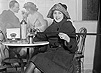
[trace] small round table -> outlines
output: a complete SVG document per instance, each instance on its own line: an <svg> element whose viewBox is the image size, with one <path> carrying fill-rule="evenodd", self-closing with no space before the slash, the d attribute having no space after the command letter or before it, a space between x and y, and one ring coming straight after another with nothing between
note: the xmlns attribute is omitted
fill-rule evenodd
<svg viewBox="0 0 101 73"><path fill-rule="evenodd" d="M50 43L47 41L40 41L38 42L34 42L30 44L26 43L18 42L12 42L14 43L7 42L1 43L4 45L8 47L15 47L13 48L20 47L25 47L29 50L28 48L36 47L37 46L41 46L48 45ZM21 67L21 73L25 72L24 71L24 67ZM28 57L29 60L31 56L30 55L30 54L27 52L29 56L28 55L29 59Z"/></svg>

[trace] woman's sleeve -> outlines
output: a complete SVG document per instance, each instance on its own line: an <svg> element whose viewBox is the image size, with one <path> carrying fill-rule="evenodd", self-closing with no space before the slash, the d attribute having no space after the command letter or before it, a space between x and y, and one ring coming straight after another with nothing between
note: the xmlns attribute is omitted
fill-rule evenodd
<svg viewBox="0 0 101 73"><path fill-rule="evenodd" d="M72 24L72 22L68 21L66 22L68 23L64 23L62 27L64 29L63 32L67 34L70 38L70 42L65 41L65 43L64 43L66 48L64 49L71 51L69 52L75 53L77 50L77 43L76 38L75 29Z"/></svg>
<svg viewBox="0 0 101 73"><path fill-rule="evenodd" d="M47 41L47 38L45 33L43 32L38 32L34 38L33 41Z"/></svg>
<svg viewBox="0 0 101 73"><path fill-rule="evenodd" d="M45 34L41 32L40 33L39 31L33 40L34 42L41 41L47 41L47 38ZM45 52L47 49L47 45L42 45L44 46L39 46L34 48L38 49L38 52Z"/></svg>

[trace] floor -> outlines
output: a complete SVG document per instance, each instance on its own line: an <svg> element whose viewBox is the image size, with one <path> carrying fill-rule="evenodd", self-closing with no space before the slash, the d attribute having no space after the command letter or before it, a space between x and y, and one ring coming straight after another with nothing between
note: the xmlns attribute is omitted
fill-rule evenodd
<svg viewBox="0 0 101 73"><path fill-rule="evenodd" d="M21 68L17 68L17 71L16 68L7 68L7 73L21 73L20 70L21 72ZM92 73L92 70L91 69L87 69L83 71L83 69L81 73ZM2 73L1 71L0 73Z"/></svg>
<svg viewBox="0 0 101 73"><path fill-rule="evenodd" d="M12 68L10 70L10 67L7 71L7 73L20 73L19 70L20 70L19 68L17 72L16 69ZM92 70L91 70L87 69L89 70L83 70L85 71L81 73L92 73ZM1 71L0 73L2 73Z"/></svg>
<svg viewBox="0 0 101 73"><path fill-rule="evenodd" d="M7 71L7 73L20 73L20 68L17 69L17 70L14 68L8 68ZM2 73L1 71L0 73Z"/></svg>

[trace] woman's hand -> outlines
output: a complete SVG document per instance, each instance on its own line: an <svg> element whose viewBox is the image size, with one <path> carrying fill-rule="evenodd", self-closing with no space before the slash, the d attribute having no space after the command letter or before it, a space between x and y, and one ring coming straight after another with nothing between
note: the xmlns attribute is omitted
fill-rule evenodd
<svg viewBox="0 0 101 73"><path fill-rule="evenodd" d="M70 42L70 38L67 34L63 33L59 33L58 36L59 34L60 39L67 40L65 41Z"/></svg>
<svg viewBox="0 0 101 73"><path fill-rule="evenodd" d="M22 11L22 15L23 19L25 19L27 22L28 13L26 11Z"/></svg>

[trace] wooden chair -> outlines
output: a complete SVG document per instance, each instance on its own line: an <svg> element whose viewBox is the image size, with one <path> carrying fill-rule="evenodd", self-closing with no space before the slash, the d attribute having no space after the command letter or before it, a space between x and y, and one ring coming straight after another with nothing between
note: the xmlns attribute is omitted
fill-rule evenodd
<svg viewBox="0 0 101 73"><path fill-rule="evenodd" d="M78 48L78 49L76 53L75 54L75 58L77 62L76 68L77 66L77 72L75 73L81 73L82 70L84 73L84 56L85 46L85 42L87 30L85 27L81 27L79 30L79 33L83 33L81 35L77 35L77 40L78 46L77 44Z"/></svg>
<svg viewBox="0 0 101 73"><path fill-rule="evenodd" d="M81 33L77 35L77 45L78 49L75 53L75 55L71 63L71 65L69 71L71 73L81 73L81 72L84 68L84 64L83 66L84 62L83 64L84 60L84 56L85 46L85 41L86 37L87 29L83 27L80 28L78 33Z"/></svg>
<svg viewBox="0 0 101 73"><path fill-rule="evenodd" d="M4 57L4 53L2 43L4 40L3 39L5 38L2 31L0 29L0 72L5 72L6 73L7 69L7 67L2 65L2 61Z"/></svg>

